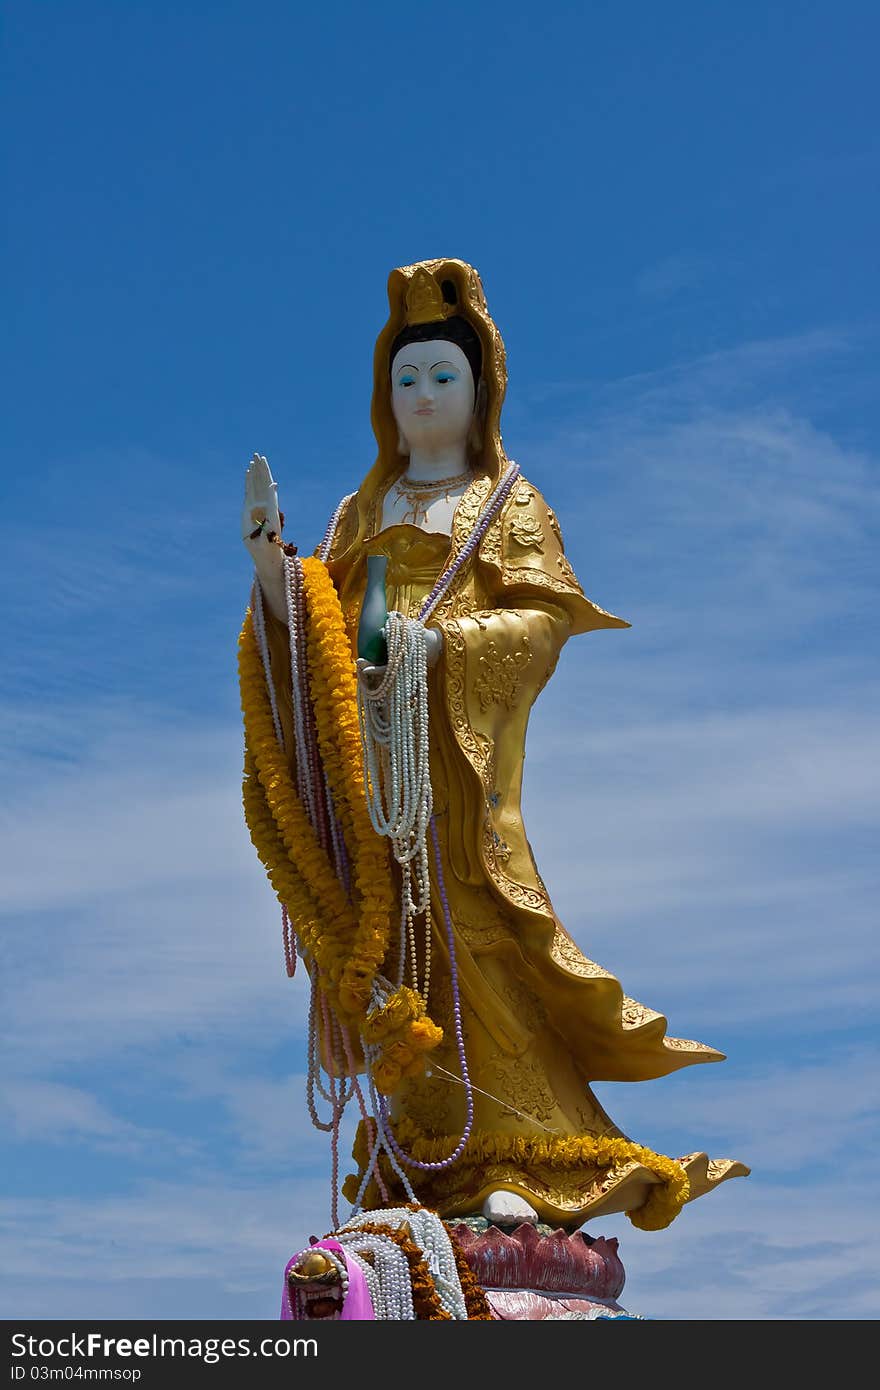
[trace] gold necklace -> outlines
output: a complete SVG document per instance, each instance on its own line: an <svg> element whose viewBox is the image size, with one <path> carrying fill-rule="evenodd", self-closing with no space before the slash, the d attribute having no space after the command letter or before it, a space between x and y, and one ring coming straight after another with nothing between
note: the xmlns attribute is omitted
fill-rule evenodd
<svg viewBox="0 0 880 1390"><path fill-rule="evenodd" d="M404 514L403 521L420 527L427 516L427 511L430 504L442 498L449 502L449 493L453 488L469 481L472 475L469 469L457 475L440 480L417 480L409 478L404 474L395 483L395 490L400 498L405 498L409 505Z"/></svg>

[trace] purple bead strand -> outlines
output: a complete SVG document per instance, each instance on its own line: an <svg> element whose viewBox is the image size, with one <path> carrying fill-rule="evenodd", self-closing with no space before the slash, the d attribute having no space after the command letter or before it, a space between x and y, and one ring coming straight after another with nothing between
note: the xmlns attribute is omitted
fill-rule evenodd
<svg viewBox="0 0 880 1390"><path fill-rule="evenodd" d="M520 474L519 465L511 463L486 505L465 545L445 571L441 574L418 614L419 620L425 622L447 591L452 582L471 557L509 495Z"/></svg>

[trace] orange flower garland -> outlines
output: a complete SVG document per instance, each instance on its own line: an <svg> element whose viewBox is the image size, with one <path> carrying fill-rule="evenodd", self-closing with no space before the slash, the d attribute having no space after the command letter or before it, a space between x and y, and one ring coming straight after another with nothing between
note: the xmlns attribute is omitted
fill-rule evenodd
<svg viewBox="0 0 880 1390"><path fill-rule="evenodd" d="M394 895L387 844L373 829L365 794L355 669L350 641L338 595L325 565L313 556L301 562L308 617L308 648L311 698L320 752L346 838L354 850L355 880L359 893L359 923L340 982L339 1003L354 1014L367 1016L363 1039L381 1050L372 1070L377 1090L389 1095L404 1077L422 1072L426 1054L441 1043L444 1033L427 1015L425 1003L412 989L400 988L381 1007L369 1013L374 982L386 956L390 937L390 918Z"/></svg>
<svg viewBox="0 0 880 1390"><path fill-rule="evenodd" d="M302 561L310 679L310 694L320 755L342 831L353 860L356 907L350 904L328 856L320 845L296 789L286 754L279 745L252 613L248 610L239 640L239 672L246 741L243 796L245 815L254 845L280 901L287 907L303 948L317 965L319 985L343 1022L353 1022L377 1051L372 1070L377 1090L390 1095L402 1078L422 1071L427 1053L442 1041L443 1031L428 1017L423 999L404 987L371 1011L373 987L388 951L394 892L387 846L372 828L364 790L355 672L351 644L338 596L323 561L311 557Z"/></svg>
<svg viewBox="0 0 880 1390"><path fill-rule="evenodd" d="M275 877L292 887L292 901L287 900L270 874L271 882L292 915L304 945L316 963L322 988L334 1004L338 997L338 983L345 965L343 941L354 936L355 917L327 856L318 841L294 785L286 759L276 737L264 670L249 609L239 641L239 668L247 752L257 776L272 823L271 829L258 813L256 796L249 798L245 806L257 810L257 820L248 823L262 863L273 866ZM285 861L308 890L317 912L307 912L302 924L297 911L298 894Z"/></svg>
<svg viewBox="0 0 880 1390"><path fill-rule="evenodd" d="M364 789L355 672L351 648L338 595L325 565L313 556L302 561L303 584L308 614L308 645L310 691L320 752L336 808L354 858L355 881L359 895L358 922L340 983L339 997L342 1007L351 1014L364 1015L370 1004L373 982L388 951L393 892L386 844L375 832L370 821Z"/></svg>

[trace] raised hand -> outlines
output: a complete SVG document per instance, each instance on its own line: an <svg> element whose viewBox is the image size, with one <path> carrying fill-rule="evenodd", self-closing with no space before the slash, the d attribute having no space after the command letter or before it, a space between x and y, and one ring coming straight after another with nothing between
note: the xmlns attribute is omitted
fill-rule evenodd
<svg viewBox="0 0 880 1390"><path fill-rule="evenodd" d="M255 453L247 467L245 481L245 495L241 521L242 540L252 557L264 595L273 614L284 622L288 621L283 576L283 554L279 543L281 535L281 519L277 499L277 483L273 480L266 457Z"/></svg>
<svg viewBox="0 0 880 1390"><path fill-rule="evenodd" d="M266 457L255 453L246 470L245 485L245 497L242 515L242 539L254 558L266 549L267 544L273 544L275 537L281 537L281 521L277 498L277 483L273 480Z"/></svg>

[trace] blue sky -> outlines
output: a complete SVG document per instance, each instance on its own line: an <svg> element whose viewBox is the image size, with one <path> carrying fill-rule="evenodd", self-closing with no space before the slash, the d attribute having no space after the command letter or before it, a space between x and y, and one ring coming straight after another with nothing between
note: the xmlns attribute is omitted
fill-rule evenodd
<svg viewBox="0 0 880 1390"><path fill-rule="evenodd" d="M269 456L291 532L308 548L374 458L369 421L371 358L392 266L444 254L477 264L509 354L505 445L556 509L585 591L634 626L571 641L534 714L524 790L528 834L560 916L584 948L684 1035L717 1045L729 1060L645 1085L597 1087L610 1114L638 1141L676 1156L700 1148L749 1162L754 1172L687 1208L665 1233L639 1233L620 1215L587 1226L620 1237L629 1308L655 1318L876 1319L877 1215L866 1180L879 1139L876 1112L877 691L876 594L878 392L876 7L866 3L606 4L297 7L278 3L9 3L2 35L6 304L2 562L9 609L0 695L4 726L0 900L5 962L4 1316L41 1317L51 1279L57 1317L275 1317L285 1259L329 1223L326 1141L310 1130L302 1097L304 984L284 978L277 911L242 824L236 640L251 578L238 527L245 465L255 449Z"/></svg>

